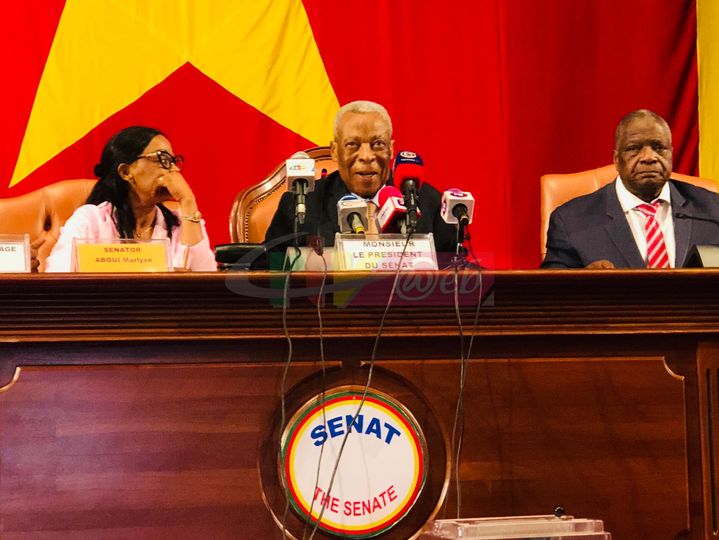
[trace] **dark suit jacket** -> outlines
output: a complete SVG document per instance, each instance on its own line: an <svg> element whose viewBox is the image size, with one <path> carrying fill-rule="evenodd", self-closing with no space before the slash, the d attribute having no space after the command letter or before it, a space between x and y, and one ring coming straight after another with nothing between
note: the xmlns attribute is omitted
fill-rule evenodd
<svg viewBox="0 0 719 540"><path fill-rule="evenodd" d="M338 220L337 205L339 199L349 193L338 172L335 171L324 179L316 181L315 190L306 195L306 210L305 223L299 227L299 246L305 246L309 236L322 236L325 247L334 245L335 234L340 231ZM416 232L425 234L432 232L434 236L435 247L438 252L454 252L456 239L456 229L443 221L440 214L441 204L441 194L430 185L423 183L418 193L419 207L422 215L418 222ZM293 228L295 212L293 193L287 192L281 198L279 205L266 234L265 243L270 250L284 250L293 244Z"/></svg>
<svg viewBox="0 0 719 540"><path fill-rule="evenodd" d="M575 198L556 209L550 217L547 241L547 252L541 268L581 268L592 262L603 259L609 260L618 268L642 268L646 266L639 251L617 196L615 183L613 182L591 194ZM719 244L719 195L684 182L669 180L676 247L675 267L683 266L691 247L697 244Z"/></svg>

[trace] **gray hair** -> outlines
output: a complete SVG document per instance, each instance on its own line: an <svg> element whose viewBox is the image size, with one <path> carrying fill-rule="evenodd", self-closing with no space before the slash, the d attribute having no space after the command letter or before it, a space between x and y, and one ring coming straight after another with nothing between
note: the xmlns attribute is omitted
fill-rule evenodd
<svg viewBox="0 0 719 540"><path fill-rule="evenodd" d="M334 130L333 128L334 139L337 140L339 136L339 124L346 113L377 113L386 122L389 127L389 135L392 136L392 123L389 115L385 107L377 103L364 100L354 101L342 106L337 113L334 120Z"/></svg>
<svg viewBox="0 0 719 540"><path fill-rule="evenodd" d="M651 118L666 129L669 134L669 140L672 141L671 130L665 119L658 114L648 109L639 109L627 113L620 121L615 130L614 141L616 150L620 138L627 126L634 120L640 118Z"/></svg>

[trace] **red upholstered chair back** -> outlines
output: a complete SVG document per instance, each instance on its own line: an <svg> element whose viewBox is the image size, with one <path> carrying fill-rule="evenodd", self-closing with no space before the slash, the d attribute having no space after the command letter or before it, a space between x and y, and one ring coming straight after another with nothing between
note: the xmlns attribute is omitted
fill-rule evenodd
<svg viewBox="0 0 719 540"><path fill-rule="evenodd" d="M97 180L82 179L78 180L66 180L49 185L21 196L12 198L0 199L0 234L29 234L31 242L42 236L46 236L46 241L39 250L40 270L44 270L44 262L58 239L61 228L74 211L85 202L94 185Z"/></svg>
<svg viewBox="0 0 719 540"><path fill-rule="evenodd" d="M230 214L230 235L232 242L239 242L260 243L264 240L266 232L279 203L281 196L287 189L287 182L285 164L283 161L264 179L260 182L243 189L236 195ZM316 147L306 151L309 156L315 160L315 174L318 179L323 175L323 168L328 174L337 170L337 163L331 159L329 147Z"/></svg>
<svg viewBox="0 0 719 540"><path fill-rule="evenodd" d="M542 176L540 180L541 220L540 229L541 255L543 259L546 252L546 243L549 218L553 210L573 198L593 192L614 180L618 174L613 164L607 166L571 174L547 174ZM719 184L713 180L691 176L673 173L672 178L692 184L719 193Z"/></svg>

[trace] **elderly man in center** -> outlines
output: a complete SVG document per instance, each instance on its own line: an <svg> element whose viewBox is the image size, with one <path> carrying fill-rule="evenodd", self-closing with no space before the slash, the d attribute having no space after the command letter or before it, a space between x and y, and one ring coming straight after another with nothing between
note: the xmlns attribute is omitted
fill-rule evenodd
<svg viewBox="0 0 719 540"><path fill-rule="evenodd" d="M317 182L314 191L307 194L305 223L298 228L299 245L306 245L309 236L322 237L326 246L334 245L335 233L340 232L336 203L345 195L352 194L377 204L377 192L387 183L391 183L391 164L394 153L394 142L392 138L392 125L389 115L383 106L369 101L355 101L341 107L334 120L334 139L331 143L331 154L339 169ZM436 250L440 252L452 252L455 247L455 229L443 221L440 214L441 194L427 183L423 183L418 194L421 216L416 229L417 233L433 233ZM294 244L293 228L295 212L293 194L289 192L284 194L266 234L265 243L272 249L283 249Z"/></svg>
<svg viewBox="0 0 719 540"><path fill-rule="evenodd" d="M719 195L688 183L671 179L672 169L672 142L670 128L664 119L652 111L641 109L629 113L619 123L615 131L614 160L618 174L618 179L593 193L576 198L557 208L550 217L546 253L542 268L666 268L683 266L692 246L699 244L719 244Z"/></svg>

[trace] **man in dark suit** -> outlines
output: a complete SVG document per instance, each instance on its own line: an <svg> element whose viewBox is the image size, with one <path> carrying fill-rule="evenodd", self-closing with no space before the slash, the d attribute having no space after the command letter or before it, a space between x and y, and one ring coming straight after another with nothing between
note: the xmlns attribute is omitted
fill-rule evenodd
<svg viewBox="0 0 719 540"><path fill-rule="evenodd" d="M331 144L331 155L338 165L338 170L316 182L315 189L306 196L306 210L305 223L298 228L298 245L307 245L308 238L321 237L325 246L334 245L335 233L340 232L337 209L338 200L349 193L376 202L377 191L387 183L391 183L390 167L394 151L391 120L385 108L378 104L366 101L356 101L343 106L335 116L334 139ZM441 194L430 185L423 183L418 193L419 207L422 215L416 227L416 233L433 233L437 252L454 251L456 230L443 221L440 214ZM266 234L265 243L272 250L283 250L294 243L295 239L293 235L295 210L293 193L287 192L282 197L276 212Z"/></svg>
<svg viewBox="0 0 719 540"><path fill-rule="evenodd" d="M628 113L619 123L615 132L614 162L619 174L617 180L591 194L576 198L557 208L550 217L547 241L547 252L541 268L636 268L653 267L662 268L683 266L691 247L697 244L719 244L719 196L707 190L670 178L672 171L672 155L671 132L665 120L654 112L644 109Z"/></svg>

